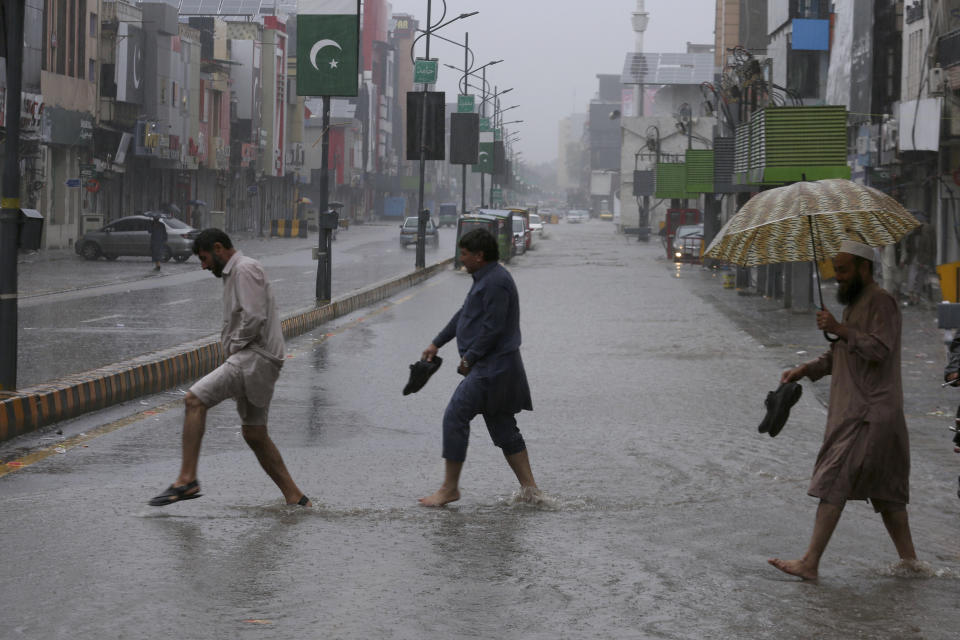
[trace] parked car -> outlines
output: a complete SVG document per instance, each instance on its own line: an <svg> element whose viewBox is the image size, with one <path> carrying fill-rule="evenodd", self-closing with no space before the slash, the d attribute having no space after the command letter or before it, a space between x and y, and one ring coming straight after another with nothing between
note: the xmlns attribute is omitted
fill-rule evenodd
<svg viewBox="0 0 960 640"><path fill-rule="evenodd" d="M167 238L162 259L165 263L172 258L178 262L183 262L190 258L194 239L200 232L177 218L162 214L149 214L124 217L111 222L98 230L86 232L75 245L75 252L88 260L96 260L102 256L109 260L115 260L121 256L151 256L150 237L149 229L154 217L159 215L167 230Z"/></svg>
<svg viewBox="0 0 960 640"><path fill-rule="evenodd" d="M443 203L439 205L438 224L441 227L447 225L454 227L457 225L458 213L458 206L454 203Z"/></svg>
<svg viewBox="0 0 960 640"><path fill-rule="evenodd" d="M583 210L570 210L566 216L567 223L578 223L585 222L589 219L589 215L587 211Z"/></svg>
<svg viewBox="0 0 960 640"><path fill-rule="evenodd" d="M524 254L527 246L526 238L527 232L524 219L518 216L512 217L514 253L515 255Z"/></svg>
<svg viewBox="0 0 960 640"><path fill-rule="evenodd" d="M677 228L674 235L673 244L673 256L675 261L681 262L699 262L704 235L704 225L701 223L692 225L683 225Z"/></svg>
<svg viewBox="0 0 960 640"><path fill-rule="evenodd" d="M523 220L525 232L525 250L529 250L533 249L533 235L530 223L530 217L532 214L529 209L519 208L510 208L509 210L513 212L514 218L520 218Z"/></svg>
<svg viewBox="0 0 960 640"><path fill-rule="evenodd" d="M529 220L530 226L532 233L540 238L543 238L545 234L544 231L544 224L538 214L530 214Z"/></svg>
<svg viewBox="0 0 960 640"><path fill-rule="evenodd" d="M418 218L414 216L406 218L404 222L400 227L400 246L403 248L410 244L416 245L417 241L418 227ZM425 242L432 244L433 247L439 247L439 236L437 227L434 224L432 218L427 219L425 234Z"/></svg>

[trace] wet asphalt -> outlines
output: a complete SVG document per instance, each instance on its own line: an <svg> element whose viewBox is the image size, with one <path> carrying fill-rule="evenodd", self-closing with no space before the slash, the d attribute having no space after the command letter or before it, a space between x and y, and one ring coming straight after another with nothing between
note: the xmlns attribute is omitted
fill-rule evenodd
<svg viewBox="0 0 960 640"><path fill-rule="evenodd" d="M768 556L797 557L808 542L816 502L805 493L825 422L826 387L809 384L777 439L756 433L765 397L782 369L824 347L810 317L779 308L777 302L722 289L720 275L697 266L669 264L656 243L640 244L614 234L609 222L548 226L550 237L509 265L520 291L524 357L536 409L517 416L545 502L534 506L515 500L515 481L479 420L475 423L459 503L426 510L415 502L441 482L440 416L459 376L444 366L417 395L401 396L408 366L461 303L471 281L466 274L449 270L412 289L291 341L270 414L270 431L298 483L316 503L313 509L287 507L242 441L235 412L229 402L211 410L199 468L204 497L158 510L145 505L178 471L182 388L82 417L0 447L0 460L20 464L0 478L0 536L4 550L4 621L0 637L69 638L705 638L949 638L960 621L957 476L960 466L945 428L960 396L939 388L944 346L928 309L905 310L904 381L913 460L911 522L924 571L910 578L894 566L895 554L878 518L866 504L849 504L824 559L819 584L800 583L767 566ZM451 344L440 354L455 359Z"/></svg>

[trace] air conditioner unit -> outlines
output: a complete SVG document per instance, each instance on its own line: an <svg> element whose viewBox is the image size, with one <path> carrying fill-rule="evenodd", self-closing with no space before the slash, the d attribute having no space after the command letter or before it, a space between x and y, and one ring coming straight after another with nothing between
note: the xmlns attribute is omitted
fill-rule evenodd
<svg viewBox="0 0 960 640"><path fill-rule="evenodd" d="M941 67L937 66L929 70L928 81L928 91L930 96L942 96L944 93L946 78L943 70Z"/></svg>

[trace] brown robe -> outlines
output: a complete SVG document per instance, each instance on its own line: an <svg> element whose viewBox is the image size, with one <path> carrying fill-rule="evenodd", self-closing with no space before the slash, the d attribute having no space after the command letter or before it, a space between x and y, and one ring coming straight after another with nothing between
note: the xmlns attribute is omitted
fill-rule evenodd
<svg viewBox="0 0 960 640"><path fill-rule="evenodd" d="M845 308L842 322L850 331L849 340L835 342L825 354L807 364L808 375L813 381L832 373L827 423L822 446L818 456L808 493L832 504L842 504L845 499L871 499L902 503L908 503L910 462L908 436L903 409L901 373L901 314L895 298L872 282L853 303Z"/></svg>

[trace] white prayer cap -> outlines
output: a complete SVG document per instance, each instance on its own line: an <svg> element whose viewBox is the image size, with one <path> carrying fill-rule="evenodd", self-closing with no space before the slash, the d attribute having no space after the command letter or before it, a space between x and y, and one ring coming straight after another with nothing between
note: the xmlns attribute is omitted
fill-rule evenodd
<svg viewBox="0 0 960 640"><path fill-rule="evenodd" d="M874 248L866 244L850 240L842 240L838 253L845 253L861 257L872 262L875 260L875 255Z"/></svg>

